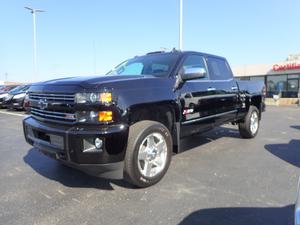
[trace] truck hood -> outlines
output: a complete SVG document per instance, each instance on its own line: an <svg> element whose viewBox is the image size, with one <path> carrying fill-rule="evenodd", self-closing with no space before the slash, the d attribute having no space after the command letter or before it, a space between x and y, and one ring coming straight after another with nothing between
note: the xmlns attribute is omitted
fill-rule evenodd
<svg viewBox="0 0 300 225"><path fill-rule="evenodd" d="M113 75L106 75L104 76L82 77L74 77L59 79L52 80L33 84L30 88L29 92L35 92L72 93L90 91L98 91L105 88L112 89L123 89L130 90L144 88L142 89L165 88L168 84L171 91L172 83L171 79L164 79L160 78L150 75L140 75L136 76L132 75L127 76L123 75L119 76Z"/></svg>
<svg viewBox="0 0 300 225"><path fill-rule="evenodd" d="M125 80L135 80L144 78L146 76L127 76L123 75L119 76L114 75L108 76L110 75L106 75L104 76L81 77L74 77L58 79L42 82L34 84L37 86L44 86L48 85L55 86L80 86L83 88L89 88L93 87L94 88L99 85L101 84ZM152 77L154 76L149 76Z"/></svg>

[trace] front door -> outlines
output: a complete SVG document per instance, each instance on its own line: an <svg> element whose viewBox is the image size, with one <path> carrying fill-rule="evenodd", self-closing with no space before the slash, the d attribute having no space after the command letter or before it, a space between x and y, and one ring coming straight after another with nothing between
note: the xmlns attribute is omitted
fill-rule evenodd
<svg viewBox="0 0 300 225"><path fill-rule="evenodd" d="M214 99L215 91L212 87L212 83L209 78L207 72L206 77L193 80L186 81L183 85L179 90L180 101L183 108L182 111L181 136L183 137L191 134L200 132L212 128L214 123L215 105ZM184 70L188 68L203 68L207 71L205 60L203 56L195 54L196 55L188 55L184 60L181 67Z"/></svg>

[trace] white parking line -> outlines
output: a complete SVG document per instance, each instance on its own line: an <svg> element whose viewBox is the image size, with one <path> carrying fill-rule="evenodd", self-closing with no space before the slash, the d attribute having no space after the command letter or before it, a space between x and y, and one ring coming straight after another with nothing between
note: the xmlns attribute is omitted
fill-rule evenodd
<svg viewBox="0 0 300 225"><path fill-rule="evenodd" d="M14 116L25 117L26 115L16 113L8 112L0 111L0 114L13 115Z"/></svg>

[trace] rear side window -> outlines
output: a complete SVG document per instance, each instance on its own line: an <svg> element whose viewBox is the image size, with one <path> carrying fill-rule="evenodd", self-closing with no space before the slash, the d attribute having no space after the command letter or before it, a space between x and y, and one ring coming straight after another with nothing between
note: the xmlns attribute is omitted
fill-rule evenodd
<svg viewBox="0 0 300 225"><path fill-rule="evenodd" d="M210 78L213 80L226 80L232 78L232 74L228 64L225 59L210 57L208 59L207 65L208 64L210 74Z"/></svg>

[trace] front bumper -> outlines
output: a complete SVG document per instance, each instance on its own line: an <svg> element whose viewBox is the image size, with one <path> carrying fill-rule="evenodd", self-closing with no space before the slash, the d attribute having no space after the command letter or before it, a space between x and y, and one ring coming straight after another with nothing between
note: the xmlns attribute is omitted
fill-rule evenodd
<svg viewBox="0 0 300 225"><path fill-rule="evenodd" d="M23 128L26 141L43 153L71 167L76 168L90 174L101 177L118 179L123 177L123 163L127 143L128 133L128 126L123 124L111 125L103 126L65 125L42 122L30 116L23 120ZM99 138L103 141L103 145L101 149L93 148L92 142L95 138Z"/></svg>
<svg viewBox="0 0 300 225"><path fill-rule="evenodd" d="M12 99L10 103L9 107L15 109L23 109L24 98L19 98L21 99Z"/></svg>
<svg viewBox="0 0 300 225"><path fill-rule="evenodd" d="M12 99L8 101L3 102L3 106L10 109L23 109L23 104L24 98L19 98L21 99Z"/></svg>
<svg viewBox="0 0 300 225"><path fill-rule="evenodd" d="M3 98L0 98L0 108L4 108L5 107L4 104L5 102Z"/></svg>

